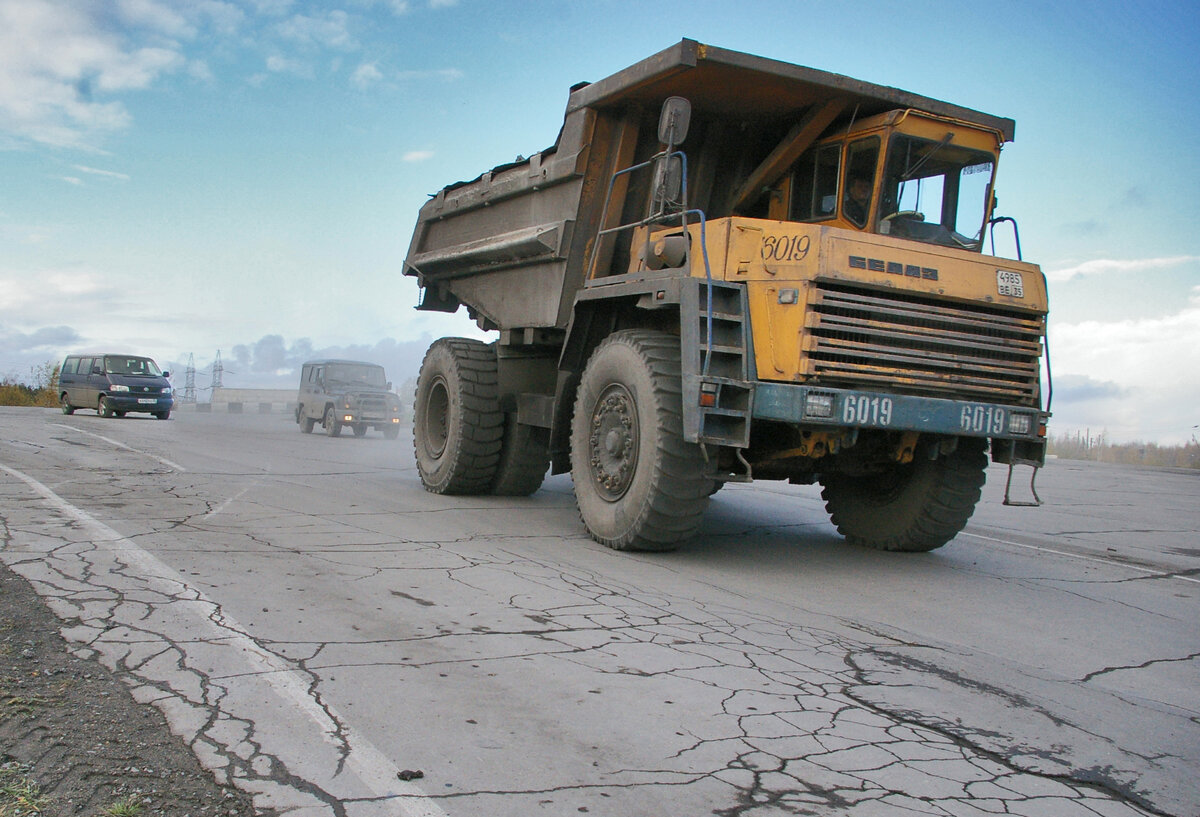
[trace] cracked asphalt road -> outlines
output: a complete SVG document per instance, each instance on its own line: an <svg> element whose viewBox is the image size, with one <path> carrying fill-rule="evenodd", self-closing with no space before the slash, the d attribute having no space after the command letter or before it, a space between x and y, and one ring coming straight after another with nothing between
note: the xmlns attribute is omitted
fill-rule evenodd
<svg viewBox="0 0 1200 817"><path fill-rule="evenodd" d="M136 700L157 706L213 775L251 794L257 807L295 815L653 815L1101 815L1197 815L1200 805L1199 476L1055 461L1038 482L1046 507L1016 510L998 505L1005 472L994 470L973 523L949 546L927 555L885 554L848 547L832 532L815 489L771 483L728 487L714 498L702 537L674 554L618 554L591 543L578 524L569 478L555 477L530 499L436 497L421 490L407 442L303 435L284 416L178 414L168 422L0 408L0 560L29 580L63 622L64 636L133 683Z"/></svg>

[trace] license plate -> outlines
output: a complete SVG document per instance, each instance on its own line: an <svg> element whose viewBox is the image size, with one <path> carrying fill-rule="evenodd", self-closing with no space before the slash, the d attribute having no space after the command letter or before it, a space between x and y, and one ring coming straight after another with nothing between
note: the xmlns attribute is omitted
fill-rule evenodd
<svg viewBox="0 0 1200 817"><path fill-rule="evenodd" d="M140 398L137 400L138 404L155 404L158 402L157 399L151 398Z"/></svg>
<svg viewBox="0 0 1200 817"><path fill-rule="evenodd" d="M998 294L1011 297L1024 298L1023 283L1023 279L1020 273L1011 271L997 270L997 282Z"/></svg>

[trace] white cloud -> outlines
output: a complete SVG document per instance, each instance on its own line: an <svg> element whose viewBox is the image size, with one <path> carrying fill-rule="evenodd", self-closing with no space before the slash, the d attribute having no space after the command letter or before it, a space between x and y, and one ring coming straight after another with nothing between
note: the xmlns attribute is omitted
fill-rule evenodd
<svg viewBox="0 0 1200 817"><path fill-rule="evenodd" d="M1047 279L1054 282L1064 282L1076 277L1113 273L1120 274L1156 269L1169 268L1191 263L1200 262L1200 256L1174 256L1169 257L1142 259L1095 259L1070 267L1045 271Z"/></svg>
<svg viewBox="0 0 1200 817"><path fill-rule="evenodd" d="M382 79L383 75L378 68L377 63L362 63L353 73L351 77L351 83L360 90L364 90L372 84Z"/></svg>
<svg viewBox="0 0 1200 817"><path fill-rule="evenodd" d="M67 176L62 176L61 179L66 182L73 185L80 186L83 184L83 180L77 177Z"/></svg>
<svg viewBox="0 0 1200 817"><path fill-rule="evenodd" d="M281 23L275 29L284 38L307 45L313 45L350 50L357 48L358 44L347 29L349 18L345 11L333 10L326 13L324 17L296 15Z"/></svg>
<svg viewBox="0 0 1200 817"><path fill-rule="evenodd" d="M168 6L154 0L118 0L116 7L119 14L127 24L150 29L169 36L188 38L195 36L196 30L183 16Z"/></svg>
<svg viewBox="0 0 1200 817"><path fill-rule="evenodd" d="M127 127L132 120L120 101L97 101L93 96L145 89L159 76L183 66L184 59L175 46L128 48L118 34L108 31L88 14L90 7L67 0L0 0L0 132L18 144L31 142L93 150L100 135Z"/></svg>
<svg viewBox="0 0 1200 817"><path fill-rule="evenodd" d="M1200 379L1194 375L1200 371L1200 287L1195 287L1186 305L1174 314L1161 317L1107 322L1085 321L1073 324L1051 325L1050 344L1054 375L1068 385L1088 381L1105 383L1108 388L1089 397L1084 396L1057 411L1056 425L1106 427L1116 440L1148 439L1172 442L1186 439L1185 430L1200 422Z"/></svg>
<svg viewBox="0 0 1200 817"><path fill-rule="evenodd" d="M416 162L425 161L431 158L435 155L433 151L429 150L419 150L407 152L403 156L403 161L410 162Z"/></svg>
<svg viewBox="0 0 1200 817"><path fill-rule="evenodd" d="M431 9L446 8L455 6L458 4L458 0L429 0L429 5Z"/></svg>
<svg viewBox="0 0 1200 817"><path fill-rule="evenodd" d="M304 77L313 77L313 71L310 66L298 60L291 59L277 55L272 55L266 59L266 66L269 71L276 73L286 73Z"/></svg>
<svg viewBox="0 0 1200 817"><path fill-rule="evenodd" d="M74 165L75 169L87 174L127 181L131 178L129 175L113 171L108 171L89 167L82 165Z"/></svg>
<svg viewBox="0 0 1200 817"><path fill-rule="evenodd" d="M460 69L448 68L450 69L412 70L399 72L395 75L397 79L402 80L440 79L448 81L460 80L464 75Z"/></svg>

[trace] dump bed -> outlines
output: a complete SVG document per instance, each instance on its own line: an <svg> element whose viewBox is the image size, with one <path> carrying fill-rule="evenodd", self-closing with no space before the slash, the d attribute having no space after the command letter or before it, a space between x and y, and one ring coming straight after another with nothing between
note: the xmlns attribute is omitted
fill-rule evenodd
<svg viewBox="0 0 1200 817"><path fill-rule="evenodd" d="M892 109L912 108L994 130L1005 142L1013 138L1014 122L892 88L809 68L685 40L597 83L576 86L569 97L562 129L555 145L522 161L497 167L472 181L453 184L439 191L421 208L405 264L405 274L416 276L424 291L420 309L454 311L462 304L486 328L566 328L597 231L618 222L628 223L646 210L649 184L631 179L614 197L607 213L602 213L613 172L644 160L660 149L656 126L661 103L670 96L687 97L693 109L691 134L681 147L689 156L688 179L691 205L714 217L756 214L760 193L788 159L777 156L782 138L807 127L816 135ZM628 263L619 250L599 263L596 275L623 271Z"/></svg>

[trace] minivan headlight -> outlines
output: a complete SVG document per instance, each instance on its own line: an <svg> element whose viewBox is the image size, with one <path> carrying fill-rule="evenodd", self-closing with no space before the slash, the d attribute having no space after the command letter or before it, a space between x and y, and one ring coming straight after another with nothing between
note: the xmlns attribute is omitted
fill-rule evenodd
<svg viewBox="0 0 1200 817"><path fill-rule="evenodd" d="M172 394L172 388L169 386L163 388L161 393L164 395L168 395Z"/></svg>
<svg viewBox="0 0 1200 817"><path fill-rule="evenodd" d="M130 390L127 385L112 385L110 389L113 392L129 392Z"/></svg>

